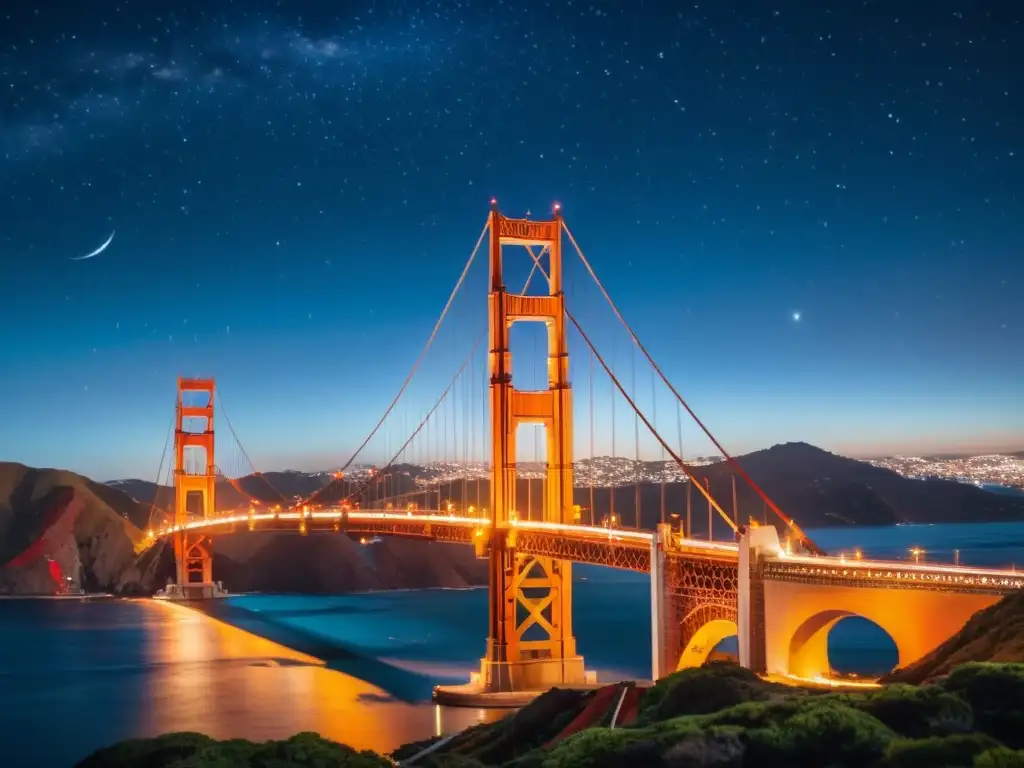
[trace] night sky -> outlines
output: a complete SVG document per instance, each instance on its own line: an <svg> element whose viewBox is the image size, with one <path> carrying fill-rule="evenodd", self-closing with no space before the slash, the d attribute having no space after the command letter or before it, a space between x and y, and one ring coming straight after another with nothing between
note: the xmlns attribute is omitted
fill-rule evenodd
<svg viewBox="0 0 1024 768"><path fill-rule="evenodd" d="M215 375L233 424L259 468L322 468L343 462L383 411L412 364L478 236L494 194L507 215L544 217L554 200L626 316L684 395L735 453L798 439L851 455L1024 448L1024 26L1017 2L889 0L875 2L602 0L417 2L53 2L5 3L0 18L0 458L73 469L101 479L154 475L173 409L176 375ZM453 372L459 349L453 340L417 378L419 414ZM484 274L476 268L451 331L464 336L484 321ZM612 323L576 270L568 300L610 340ZM619 371L629 370L623 336L606 342ZM598 450L608 449L609 415L598 402ZM573 365L578 405L585 406L580 360ZM101 245L115 231L111 245L95 258L73 262ZM687 454L710 451L687 437ZM675 417L660 399L659 423Z"/></svg>

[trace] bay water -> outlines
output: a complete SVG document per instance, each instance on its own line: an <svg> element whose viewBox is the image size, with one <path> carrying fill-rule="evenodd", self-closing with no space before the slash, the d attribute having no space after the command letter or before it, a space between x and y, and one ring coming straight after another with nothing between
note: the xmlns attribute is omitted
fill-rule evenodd
<svg viewBox="0 0 1024 768"><path fill-rule="evenodd" d="M336 596L244 595L213 603L204 612L150 600L0 600L0 753L6 766L68 767L95 749L124 739L182 730L201 731L215 737L282 738L307 729L356 747L386 751L404 743L500 716L501 712L436 707L428 702L435 684L465 682L484 651L487 603L484 589L407 591ZM649 579L646 575L578 565L574 570L574 628L580 651L601 680L650 677ZM1024 563L1024 523L821 529L810 534L826 551L852 553L855 546L871 558L908 559L910 549L919 548L925 561L952 562L956 551L963 565L1008 566ZM873 675L895 665L896 649L880 627L852 617L839 623L830 635L830 656L835 669ZM735 639L723 641L722 650L735 649Z"/></svg>

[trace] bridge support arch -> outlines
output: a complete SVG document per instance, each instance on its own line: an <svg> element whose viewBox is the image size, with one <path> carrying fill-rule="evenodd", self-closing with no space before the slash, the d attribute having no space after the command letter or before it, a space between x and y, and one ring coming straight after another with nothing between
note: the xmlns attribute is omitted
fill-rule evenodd
<svg viewBox="0 0 1024 768"><path fill-rule="evenodd" d="M710 654L719 643L726 638L738 634L739 629L736 622L728 619L716 618L709 621L701 626L690 638L688 643L683 649L679 657L675 671L700 666L707 661Z"/></svg>
<svg viewBox="0 0 1024 768"><path fill-rule="evenodd" d="M667 549L658 567L652 551L651 583L652 601L652 679L657 679L680 669L701 665L721 639L738 633L737 593L738 585L736 559L705 552L695 552Z"/></svg>
<svg viewBox="0 0 1024 768"><path fill-rule="evenodd" d="M559 212L549 221L514 220L503 217L493 202L489 223L490 281L489 306L489 356L492 453L488 640L486 654L481 662L480 685L485 692L539 691L558 685L584 684L587 679L582 656L577 653L572 627L572 571L571 562L520 554L515 548L516 432L521 423L541 423L546 429L545 523L573 523L572 400L569 381L561 255L562 224ZM548 389L539 391L516 390L512 384L509 330L516 322L544 322L548 338ZM507 292L503 279L503 245L538 246L548 257L547 295L518 295Z"/></svg>
<svg viewBox="0 0 1024 768"><path fill-rule="evenodd" d="M859 616L874 622L892 638L898 653L898 667L904 667L920 659L961 629L974 613L998 601L999 594L897 585L875 586L845 586L823 581L770 579L764 581L766 671L771 674L793 675L804 678L827 677L832 673L828 655L828 634L839 621L850 616Z"/></svg>
<svg viewBox="0 0 1024 768"><path fill-rule="evenodd" d="M174 449L175 453L173 537L176 583L182 596L210 594L213 581L210 539L202 533L181 529L192 520L209 518L215 515L216 489L214 414L215 379L191 379L178 377ZM189 448L202 449L202 459L190 455ZM202 402L198 404L190 401L197 393Z"/></svg>

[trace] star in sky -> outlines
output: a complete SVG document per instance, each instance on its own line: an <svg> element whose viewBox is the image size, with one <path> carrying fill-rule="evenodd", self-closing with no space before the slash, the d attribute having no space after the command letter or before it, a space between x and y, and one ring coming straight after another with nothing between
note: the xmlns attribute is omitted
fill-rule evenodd
<svg viewBox="0 0 1024 768"><path fill-rule="evenodd" d="M967 443L1020 450L1024 317L1024 175L1017 52L1024 49L1024 32L1014 3L945 4L907 0L834 4L781 0L769 7L733 0L712 3L440 0L264 1L186 0L171 7L57 1L4 4L0 25L0 399L13 405L0 432L0 455L33 464L67 466L101 478L143 474L158 461L176 375L214 375L251 452L268 468L330 466L361 440L404 379L480 230L492 194L512 216L549 209L555 199L613 297L677 387L736 453L797 439L846 453L953 451ZM630 370L629 339L611 339L614 322L598 312L594 291L567 265L566 295L618 369ZM475 275L451 332L469 334L483 322L486 287ZM416 379L427 394L444 387L458 344L448 339ZM572 348L576 408L587 409L587 354ZM598 408L596 445L610 451L612 417ZM117 230L115 242L93 260L68 262ZM684 430L684 450L714 452ZM675 418L658 400L658 419ZM532 376L532 360L514 368Z"/></svg>

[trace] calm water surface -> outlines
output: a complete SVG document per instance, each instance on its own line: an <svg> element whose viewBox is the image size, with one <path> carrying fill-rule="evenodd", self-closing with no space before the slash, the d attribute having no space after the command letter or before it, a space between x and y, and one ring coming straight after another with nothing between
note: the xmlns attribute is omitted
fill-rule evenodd
<svg viewBox="0 0 1024 768"><path fill-rule="evenodd" d="M122 739L178 730L198 730L216 737L279 738L310 729L357 747L386 751L409 741L465 727L488 715L482 711L439 708L429 704L430 689L437 683L464 682L483 652L487 597L482 590L432 590L328 597L249 595L216 602L209 616L180 606L152 601L0 601L0 745L6 766L67 767L93 750ZM580 650L602 679L650 676L649 584L646 576L577 565L573 620ZM1024 525L903 526L898 528L814 531L814 538L832 553L859 546L868 556L904 559L912 546L925 549L925 559L951 561L956 548L963 564L996 565L1024 564ZM879 627L852 618L838 624L829 641L834 667L868 674L886 670L895 662L895 649ZM15 755L32 755L18 763Z"/></svg>

